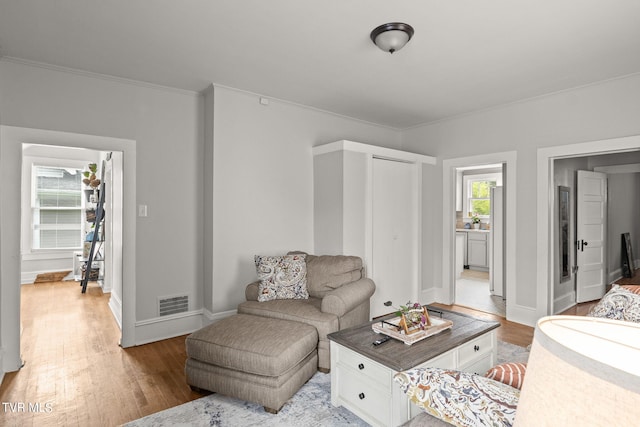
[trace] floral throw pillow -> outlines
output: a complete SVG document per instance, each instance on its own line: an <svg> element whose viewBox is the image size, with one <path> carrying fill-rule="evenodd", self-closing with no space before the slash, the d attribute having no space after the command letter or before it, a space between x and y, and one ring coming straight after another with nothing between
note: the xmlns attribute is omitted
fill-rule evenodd
<svg viewBox="0 0 640 427"><path fill-rule="evenodd" d="M502 383L476 374L439 368L417 368L397 373L393 379L400 384L402 391L406 394L410 401L431 415L456 426L464 427L487 426L512 426L515 418L517 404L521 391Z"/></svg>
<svg viewBox="0 0 640 427"><path fill-rule="evenodd" d="M263 302L278 299L309 299L309 294L307 288L307 272L305 259L307 255L301 254L294 255L274 256L255 256L255 262L258 279L260 280L259 288L258 301Z"/></svg>
<svg viewBox="0 0 640 427"><path fill-rule="evenodd" d="M613 319L640 323L640 295L615 284L589 312L587 316Z"/></svg>

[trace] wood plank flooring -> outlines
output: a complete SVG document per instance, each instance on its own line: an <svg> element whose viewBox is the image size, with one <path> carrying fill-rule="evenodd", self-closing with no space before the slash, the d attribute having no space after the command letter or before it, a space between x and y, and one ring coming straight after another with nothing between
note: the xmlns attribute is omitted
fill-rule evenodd
<svg viewBox="0 0 640 427"><path fill-rule="evenodd" d="M184 363L186 359L184 336L123 350L119 345L120 331L108 307L109 295L104 295L99 287L89 285L84 296L77 282L54 282L22 286L22 357L25 364L21 371L6 374L0 389L0 402L40 404L45 411L36 413L26 411L12 412L0 407L0 425L19 426L115 426L164 409L196 399L203 395L191 391L184 380ZM50 412L46 411L46 404L50 404Z"/></svg>
<svg viewBox="0 0 640 427"><path fill-rule="evenodd" d="M109 295L103 295L100 288L90 285L83 296L77 282L56 282L22 286L22 355L25 365L20 371L6 374L0 389L0 402L38 404L46 411L35 413L26 411L14 412L0 408L0 426L115 426L198 398L203 395L191 391L184 379L184 363L186 359L184 336L127 349L118 346L120 332L108 307ZM442 307L498 321L503 325L497 329L498 339L522 346L530 345L533 335L533 328L507 321L501 317L460 307L440 305ZM572 314L585 314L588 308L577 306ZM50 404L51 411L47 412L45 404Z"/></svg>

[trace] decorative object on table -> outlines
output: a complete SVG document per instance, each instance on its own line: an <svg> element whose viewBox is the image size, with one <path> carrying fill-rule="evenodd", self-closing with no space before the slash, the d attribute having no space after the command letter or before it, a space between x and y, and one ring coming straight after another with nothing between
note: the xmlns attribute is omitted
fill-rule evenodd
<svg viewBox="0 0 640 427"><path fill-rule="evenodd" d="M423 306L419 303L412 303L409 301L406 306L400 306L400 310L397 314L401 319L399 324L404 330L405 334L410 334L422 330L431 325L431 321L426 307Z"/></svg>
<svg viewBox="0 0 640 427"><path fill-rule="evenodd" d="M534 334L534 338L527 366L527 371L517 408L515 422L517 426L622 426L637 425L640 413L640 324L609 319L580 316L550 316L539 319Z"/></svg>
<svg viewBox="0 0 640 427"><path fill-rule="evenodd" d="M465 223L464 225L464 229L471 229L471 224L469 223Z"/></svg>
<svg viewBox="0 0 640 427"><path fill-rule="evenodd" d="M473 228L477 230L478 229L480 228L480 224L481 222L480 218L476 212L472 212L474 213L470 213L471 221L472 219Z"/></svg>
<svg viewBox="0 0 640 427"><path fill-rule="evenodd" d="M428 314L428 308L418 303L407 302L407 304L401 306L396 313L396 318L373 323L372 328L374 332L383 334L399 340L409 345L441 332L452 327L453 322L445 319L433 318ZM387 301L384 306L391 306L391 302Z"/></svg>

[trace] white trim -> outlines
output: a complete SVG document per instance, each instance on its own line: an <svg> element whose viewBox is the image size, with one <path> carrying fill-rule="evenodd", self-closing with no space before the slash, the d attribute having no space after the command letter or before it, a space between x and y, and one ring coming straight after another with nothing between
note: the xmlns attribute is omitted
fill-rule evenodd
<svg viewBox="0 0 640 427"><path fill-rule="evenodd" d="M231 310L223 312L213 313L206 309L199 309L191 311L168 316L157 317L136 322L135 326L136 330L136 341L135 345L140 345L189 334L205 326L236 314L238 310Z"/></svg>
<svg viewBox="0 0 640 427"><path fill-rule="evenodd" d="M21 254L22 261L38 261L42 260L69 259L73 259L74 253L82 250L82 247L74 249L59 249L55 250L45 249L39 249L32 252L25 252Z"/></svg>
<svg viewBox="0 0 640 427"><path fill-rule="evenodd" d="M357 142L346 140L342 140L314 147L312 148L313 156L338 151L349 151L362 153L391 160L405 161L411 163L421 163L435 165L437 161L435 157L377 146Z"/></svg>
<svg viewBox="0 0 640 427"><path fill-rule="evenodd" d="M462 209L463 220L470 220L471 218L467 216L470 211L469 200L470 199L469 192L470 181L489 181L494 178L496 182L496 186L502 186L502 172L490 172L492 173L472 174L464 174L464 172L462 176L463 182L462 192L463 202L463 211ZM490 215L479 215L479 218L484 219L490 218ZM487 197L486 200L490 200L490 197Z"/></svg>
<svg viewBox="0 0 640 427"><path fill-rule="evenodd" d="M84 77L97 79L135 86L176 93L198 97L200 96L200 92L156 84L143 81L130 79L78 69L66 67L9 56L1 56L0 61L18 64L59 72L73 74Z"/></svg>
<svg viewBox="0 0 640 427"><path fill-rule="evenodd" d="M506 316L508 320L533 326L537 319L531 315L532 308L516 305L517 295L516 277L517 259L516 255L517 229L516 225L517 179L517 151L510 151L460 158L443 160L443 217L442 248L443 254L442 263L442 289L438 300L449 305L455 300L455 285L453 287L455 263L455 228L456 223L455 210L456 168L476 165L506 163L506 176L502 178L505 185L505 226L505 246Z"/></svg>
<svg viewBox="0 0 640 427"><path fill-rule="evenodd" d="M571 93L584 88L594 87L616 81L634 77L640 74L640 72L634 72L632 73L623 75L567 88L542 94L505 103L495 105L449 116L429 121L403 128L401 130L406 131L425 126L430 126L436 124L459 120L459 119L470 116L478 116L488 112L507 109L511 106L525 104L535 100L547 98L560 94L567 93Z"/></svg>
<svg viewBox="0 0 640 427"><path fill-rule="evenodd" d="M554 299L554 311L557 313L563 312L568 309L572 307L576 304L576 295L575 291L572 291L558 298Z"/></svg>
<svg viewBox="0 0 640 427"><path fill-rule="evenodd" d="M606 166L593 167L594 172L601 172L609 174L613 174L636 173L640 173L640 163L633 164L616 165Z"/></svg>
<svg viewBox="0 0 640 427"><path fill-rule="evenodd" d="M231 316L237 314L237 310L235 309L227 311L222 312L214 313L206 309L203 309L203 326L210 324Z"/></svg>
<svg viewBox="0 0 640 427"><path fill-rule="evenodd" d="M167 316L153 318L135 322L136 338L135 345L140 345L158 341L192 333L202 327L203 315L203 309Z"/></svg>
<svg viewBox="0 0 640 427"><path fill-rule="evenodd" d="M120 329L122 330L122 302L119 296L116 292L111 292L109 301L108 305Z"/></svg>
<svg viewBox="0 0 640 427"><path fill-rule="evenodd" d="M553 214L555 199L554 178L554 169L553 160L558 158L605 154L613 152L625 152L640 149L640 135L579 143L538 149L537 158L537 229L538 233L537 246L537 310L539 318L552 313L554 298L553 262L556 250L553 238Z"/></svg>

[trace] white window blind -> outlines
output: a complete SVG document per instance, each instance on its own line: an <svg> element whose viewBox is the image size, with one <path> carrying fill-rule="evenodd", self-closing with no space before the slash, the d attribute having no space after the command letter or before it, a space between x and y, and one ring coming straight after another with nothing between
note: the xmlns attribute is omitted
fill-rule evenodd
<svg viewBox="0 0 640 427"><path fill-rule="evenodd" d="M32 191L33 225L33 249L76 249L82 247L82 175L80 170L73 168L66 168L43 166L34 166L34 175Z"/></svg>

